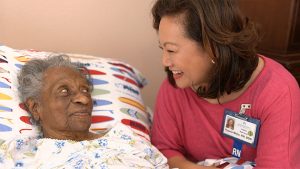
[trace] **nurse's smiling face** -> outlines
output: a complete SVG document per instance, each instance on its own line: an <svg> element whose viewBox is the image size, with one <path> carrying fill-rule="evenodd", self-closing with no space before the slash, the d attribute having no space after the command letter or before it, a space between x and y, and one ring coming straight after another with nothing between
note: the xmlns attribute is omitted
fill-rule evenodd
<svg viewBox="0 0 300 169"><path fill-rule="evenodd" d="M172 73L172 77L175 81L177 87L181 88L192 87L196 87L200 85L205 85L209 82L210 70L212 66L212 61L207 52L203 49L201 45L195 41L187 37L184 30L181 19L185 16L164 16L161 20L159 26L159 38L160 48L163 50L162 59L163 66L167 67Z"/></svg>

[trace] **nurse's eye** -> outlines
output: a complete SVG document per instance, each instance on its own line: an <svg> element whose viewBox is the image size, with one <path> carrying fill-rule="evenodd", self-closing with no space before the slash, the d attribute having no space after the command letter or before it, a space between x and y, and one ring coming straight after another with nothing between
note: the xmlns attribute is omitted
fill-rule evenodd
<svg viewBox="0 0 300 169"><path fill-rule="evenodd" d="M176 51L171 50L167 50L168 53L174 53Z"/></svg>

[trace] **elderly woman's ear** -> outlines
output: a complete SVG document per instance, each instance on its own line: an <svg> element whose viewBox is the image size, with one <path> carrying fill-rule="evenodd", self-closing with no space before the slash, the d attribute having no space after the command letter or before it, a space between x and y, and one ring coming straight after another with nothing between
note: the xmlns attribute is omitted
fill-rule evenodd
<svg viewBox="0 0 300 169"><path fill-rule="evenodd" d="M31 114L35 121L39 121L40 119L39 109L39 105L38 101L35 100L37 99L30 98L26 100L25 104L28 110Z"/></svg>

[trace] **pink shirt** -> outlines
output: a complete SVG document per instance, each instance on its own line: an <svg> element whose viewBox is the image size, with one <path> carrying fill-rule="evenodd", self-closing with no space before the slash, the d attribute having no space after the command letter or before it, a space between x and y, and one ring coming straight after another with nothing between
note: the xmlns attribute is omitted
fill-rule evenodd
<svg viewBox="0 0 300 169"><path fill-rule="evenodd" d="M265 65L262 71L256 79L240 97L224 104L211 104L205 100L197 96L195 92L190 88L182 89L172 87L167 80L164 81L159 91L156 104L152 134L152 143L168 158L175 156L184 156L194 162L203 160L209 158L222 158L231 156L233 140L223 136L221 132L223 116L225 108L239 113L241 104L251 104L251 109L247 110L245 114L254 118L261 120L261 125L257 148L254 148L247 145L243 145L241 158L248 161L255 161L258 168L300 168L300 89L294 77L278 63L266 57L262 57Z"/></svg>

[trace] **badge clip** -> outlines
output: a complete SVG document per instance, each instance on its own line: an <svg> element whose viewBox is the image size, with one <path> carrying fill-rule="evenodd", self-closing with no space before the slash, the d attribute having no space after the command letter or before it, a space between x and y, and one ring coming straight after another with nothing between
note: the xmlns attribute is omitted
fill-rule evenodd
<svg viewBox="0 0 300 169"><path fill-rule="evenodd" d="M241 115L245 114L245 113L247 109L251 109L251 104L242 104L241 107L239 114Z"/></svg>
<svg viewBox="0 0 300 169"><path fill-rule="evenodd" d="M238 118L248 120L248 118L245 114L245 113L247 109L251 109L251 104L243 104L242 103L241 108L238 114L234 115Z"/></svg>

